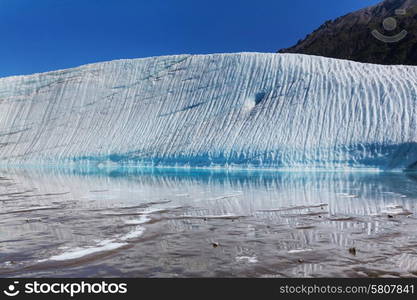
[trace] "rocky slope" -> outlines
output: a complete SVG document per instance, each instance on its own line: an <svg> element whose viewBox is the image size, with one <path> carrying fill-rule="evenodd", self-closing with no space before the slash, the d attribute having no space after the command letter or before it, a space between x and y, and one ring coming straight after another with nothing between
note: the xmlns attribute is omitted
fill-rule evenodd
<svg viewBox="0 0 417 300"><path fill-rule="evenodd" d="M363 62L382 64L396 64L417 65L417 0L386 0L377 5L360 10L332 21L328 21L319 28L296 45L290 48L280 50L281 53L297 53L314 55L351 60Z"/></svg>

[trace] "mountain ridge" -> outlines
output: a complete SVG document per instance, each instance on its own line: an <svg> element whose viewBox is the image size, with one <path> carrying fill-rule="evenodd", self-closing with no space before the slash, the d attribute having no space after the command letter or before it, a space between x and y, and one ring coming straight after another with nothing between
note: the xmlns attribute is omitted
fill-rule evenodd
<svg viewBox="0 0 417 300"><path fill-rule="evenodd" d="M277 52L281 53L295 53L322 56L334 58L353 60L359 62L388 65L393 64L417 65L417 0L387 0L377 4L345 15L331 21L327 21L321 26L295 45L289 48L282 49ZM393 38L398 36L398 41L394 42L386 42Z"/></svg>

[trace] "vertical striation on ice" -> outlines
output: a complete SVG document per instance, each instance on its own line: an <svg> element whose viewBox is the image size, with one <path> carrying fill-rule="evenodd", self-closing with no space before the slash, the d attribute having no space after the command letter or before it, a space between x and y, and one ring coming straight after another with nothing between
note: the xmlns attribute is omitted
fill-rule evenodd
<svg viewBox="0 0 417 300"><path fill-rule="evenodd" d="M372 65L312 56L285 54L241 53L191 56L185 55L114 61L87 65L76 68L26 76L17 76L0 79L0 164L115 164L189 166L228 166L286 168L325 168L368 167L386 170L415 168L417 163L417 67Z"/></svg>

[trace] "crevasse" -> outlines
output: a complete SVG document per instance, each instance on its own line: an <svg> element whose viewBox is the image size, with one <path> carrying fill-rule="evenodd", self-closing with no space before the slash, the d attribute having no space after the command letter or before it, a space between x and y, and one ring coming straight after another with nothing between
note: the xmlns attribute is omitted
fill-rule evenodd
<svg viewBox="0 0 417 300"><path fill-rule="evenodd" d="M414 170L417 164L417 67L372 65L312 56L284 54L238 53L240 54L185 55L114 61L87 65L76 68L26 76L0 78L0 164L44 164L133 165L209 167L320 168L373 168L381 170Z"/></svg>

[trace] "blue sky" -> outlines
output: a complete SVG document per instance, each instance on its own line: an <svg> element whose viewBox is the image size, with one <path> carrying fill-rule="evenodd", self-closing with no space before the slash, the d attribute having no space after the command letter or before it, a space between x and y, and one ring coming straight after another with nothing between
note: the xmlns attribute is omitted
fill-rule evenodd
<svg viewBox="0 0 417 300"><path fill-rule="evenodd" d="M0 59L0 76L27 74L77 66L88 63L123 58L132 58L187 53L196 54L249 51L266 52L274 52L281 48L290 46L327 20L332 19L349 12L379 2L375 0L258 0L254 1L240 0L103 0L0 0L0 32L1 36Z"/></svg>

